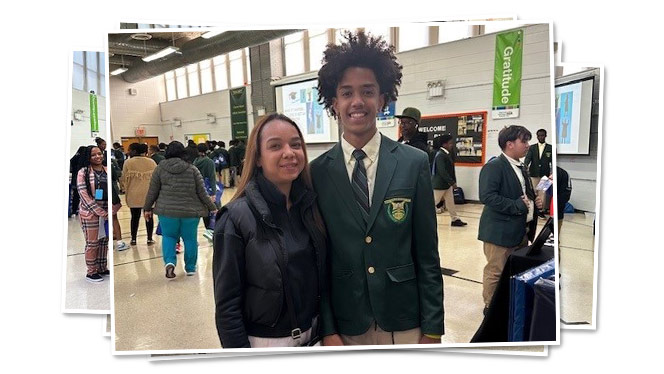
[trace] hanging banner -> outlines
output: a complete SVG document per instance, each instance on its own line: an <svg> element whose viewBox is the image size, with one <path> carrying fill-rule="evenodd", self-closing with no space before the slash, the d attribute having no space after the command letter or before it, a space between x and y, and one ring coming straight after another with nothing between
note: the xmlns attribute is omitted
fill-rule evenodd
<svg viewBox="0 0 664 374"><path fill-rule="evenodd" d="M496 39L493 98L492 113L492 119L519 118L522 65L523 41L523 30L516 30L508 32L497 34Z"/></svg>
<svg viewBox="0 0 664 374"><path fill-rule="evenodd" d="M232 139L247 139L248 135L248 122L247 115L246 92L246 87L237 88L229 90L231 114L231 119Z"/></svg>
<svg viewBox="0 0 664 374"><path fill-rule="evenodd" d="M95 91L91 91L89 96L90 106L90 116L91 132L94 133L98 133L99 131L98 114L97 95L93 92Z"/></svg>

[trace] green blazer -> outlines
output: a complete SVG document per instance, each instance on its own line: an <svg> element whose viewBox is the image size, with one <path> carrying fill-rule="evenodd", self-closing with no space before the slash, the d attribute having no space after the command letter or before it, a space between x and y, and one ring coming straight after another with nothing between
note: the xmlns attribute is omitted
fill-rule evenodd
<svg viewBox="0 0 664 374"><path fill-rule="evenodd" d="M527 223L526 223L528 208L521 198L523 191L520 182L511 165L503 154L484 165L480 173L479 184L479 194L480 200L484 205L479 224L478 239L482 241L505 247L513 247L519 245L522 241L526 232ZM528 234L530 240L533 240L537 222L537 211L535 207L534 218L530 223ZM532 183L528 177L525 183ZM534 201L535 197L529 196Z"/></svg>
<svg viewBox="0 0 664 374"><path fill-rule="evenodd" d="M545 144L544 150L542 154L542 158L540 159L538 143L530 146L527 154L524 161L524 164L529 167L529 172L531 176L536 177L548 176L551 174L552 156L552 148L551 144Z"/></svg>
<svg viewBox="0 0 664 374"><path fill-rule="evenodd" d="M340 143L313 161L311 165L312 178L318 197L318 203L327 228L331 278L329 294L323 295L321 303L321 327L323 336L338 333L346 335L360 335L367 331L374 320L384 331L403 331L420 326L423 334L443 334L443 292L437 236L437 224L427 155L419 149L400 144L382 135L375 184L368 222L364 222L358 205L354 198Z"/></svg>
<svg viewBox="0 0 664 374"><path fill-rule="evenodd" d="M431 180L433 188L437 190L447 190L456 183L454 163L451 156L441 149L436 154L434 160Z"/></svg>

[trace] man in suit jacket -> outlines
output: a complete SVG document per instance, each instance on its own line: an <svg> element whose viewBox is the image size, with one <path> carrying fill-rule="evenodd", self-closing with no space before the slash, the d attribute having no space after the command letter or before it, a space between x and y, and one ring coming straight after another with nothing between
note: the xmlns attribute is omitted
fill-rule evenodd
<svg viewBox="0 0 664 374"><path fill-rule="evenodd" d="M461 220L456 211L454 199L454 188L457 188L454 164L452 156L452 152L454 145L453 137L449 134L445 134L434 139L434 147L438 150L433 163L431 180L434 191L434 201L437 203L443 199L451 218L451 226L463 227L468 224Z"/></svg>
<svg viewBox="0 0 664 374"><path fill-rule="evenodd" d="M388 44L379 38L368 37L362 31L356 35L346 34L348 41L341 46L330 46L325 52L325 63L319 72L319 89L320 100L341 125L344 132L339 143L311 163L311 171L320 209L328 230L331 279L329 293L322 294L321 329L325 345L439 343L443 330L443 307L442 278L437 243L437 230L428 159L426 154L412 147L402 145L380 134L376 127L376 114L385 107L388 100L395 100L401 77L401 68ZM331 306L332 314L326 313L326 302Z"/></svg>
<svg viewBox="0 0 664 374"><path fill-rule="evenodd" d="M484 165L480 173L479 186L480 199L484 206L479 225L478 239L484 242L484 251L487 262L483 274L483 297L486 310L490 302L507 259L515 250L527 245L529 240L533 241L536 229L536 219L535 194L526 167L519 160L527 154L529 147L528 142L531 138L531 134L525 127L513 125L505 128L500 131L498 139L502 154Z"/></svg>
<svg viewBox="0 0 664 374"><path fill-rule="evenodd" d="M541 177L545 176L549 177L552 173L551 166L552 168L552 145L546 143L547 130L543 129L539 129L537 132L538 143L531 145L526 156L524 163L529 169L532 183L534 188L536 188L540 181ZM544 204L545 210L548 205L546 201Z"/></svg>

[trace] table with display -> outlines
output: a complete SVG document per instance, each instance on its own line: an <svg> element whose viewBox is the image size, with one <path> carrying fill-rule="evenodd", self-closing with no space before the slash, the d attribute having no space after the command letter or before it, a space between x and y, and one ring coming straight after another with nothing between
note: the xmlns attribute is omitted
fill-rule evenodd
<svg viewBox="0 0 664 374"><path fill-rule="evenodd" d="M554 257L554 246L545 244L539 253L535 254L528 254L530 246L516 250L508 259L502 273L488 309L482 323L471 340L472 343L495 342L508 342L510 305L510 278L525 271L543 264Z"/></svg>

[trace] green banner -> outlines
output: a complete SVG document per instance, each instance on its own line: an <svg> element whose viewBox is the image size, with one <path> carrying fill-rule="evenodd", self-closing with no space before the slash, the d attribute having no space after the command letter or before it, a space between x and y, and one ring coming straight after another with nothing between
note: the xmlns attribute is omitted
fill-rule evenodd
<svg viewBox="0 0 664 374"><path fill-rule="evenodd" d="M90 116L91 132L99 132L98 112L97 95L92 92L91 92L89 96L90 106Z"/></svg>
<svg viewBox="0 0 664 374"><path fill-rule="evenodd" d="M522 71L523 37L523 29L496 34L496 41L493 96L492 115L492 119L513 118L518 118L519 114Z"/></svg>
<svg viewBox="0 0 664 374"><path fill-rule="evenodd" d="M246 97L246 87L243 87L229 90L231 114L232 139L247 139L248 135L248 123Z"/></svg>

